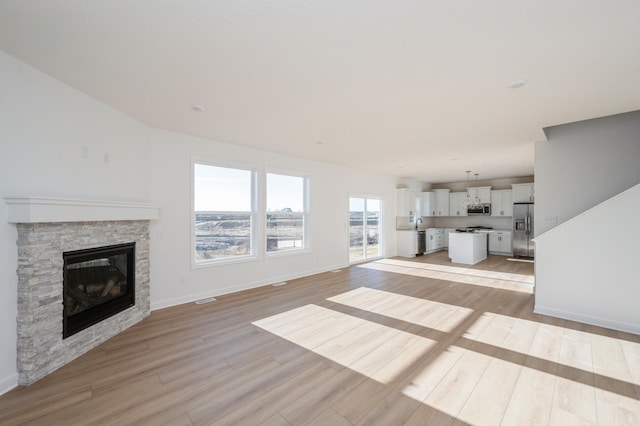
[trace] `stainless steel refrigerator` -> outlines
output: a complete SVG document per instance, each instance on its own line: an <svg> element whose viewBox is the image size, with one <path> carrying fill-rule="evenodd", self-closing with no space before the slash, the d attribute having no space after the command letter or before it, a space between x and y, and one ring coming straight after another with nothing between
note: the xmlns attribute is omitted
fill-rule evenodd
<svg viewBox="0 0 640 426"><path fill-rule="evenodd" d="M514 203L513 208L513 227L512 244L513 256L534 258L534 244L532 240L534 235L534 203Z"/></svg>

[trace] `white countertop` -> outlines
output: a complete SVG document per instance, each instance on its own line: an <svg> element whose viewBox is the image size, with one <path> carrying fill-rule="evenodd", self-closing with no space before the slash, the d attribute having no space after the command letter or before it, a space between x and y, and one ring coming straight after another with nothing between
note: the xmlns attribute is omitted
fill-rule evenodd
<svg viewBox="0 0 640 426"><path fill-rule="evenodd" d="M450 233L456 232L454 227L420 227L417 229L418 231L437 230L451 230ZM513 229L479 229L474 233L483 233L504 232L509 232ZM411 227L413 228L408 228L396 229L396 231L409 231L416 232L416 227Z"/></svg>

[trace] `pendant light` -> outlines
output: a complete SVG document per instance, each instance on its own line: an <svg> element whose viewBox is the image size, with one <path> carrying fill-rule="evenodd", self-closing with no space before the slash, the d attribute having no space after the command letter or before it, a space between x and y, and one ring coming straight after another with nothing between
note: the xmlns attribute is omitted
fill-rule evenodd
<svg viewBox="0 0 640 426"><path fill-rule="evenodd" d="M478 195L478 177L479 173L474 173L474 174L476 178L476 195L473 201L474 201L474 206L479 207L483 204L482 203Z"/></svg>
<svg viewBox="0 0 640 426"><path fill-rule="evenodd" d="M473 201L469 195L470 177L470 175L471 171L469 170L466 171L467 175L467 196L464 205L468 208L472 206L473 206L474 202Z"/></svg>

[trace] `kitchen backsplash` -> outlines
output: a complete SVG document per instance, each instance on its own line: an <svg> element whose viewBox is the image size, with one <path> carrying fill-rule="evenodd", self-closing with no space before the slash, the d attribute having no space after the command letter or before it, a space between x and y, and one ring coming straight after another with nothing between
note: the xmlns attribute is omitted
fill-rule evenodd
<svg viewBox="0 0 640 426"><path fill-rule="evenodd" d="M512 229L512 217L471 216L464 216L462 217L421 217L422 221L420 225L420 229L429 228L458 228L472 226L484 226L491 227L495 229ZM414 217L396 217L396 230L409 230L415 228L415 224Z"/></svg>
<svg viewBox="0 0 640 426"><path fill-rule="evenodd" d="M397 216L396 219L396 230L405 230L414 229L415 227L415 218L412 216ZM420 218L423 220L423 224L424 222L424 218Z"/></svg>
<svg viewBox="0 0 640 426"><path fill-rule="evenodd" d="M512 217L473 216L464 216L462 217L423 217L423 224L429 227L444 228L455 228L471 226L484 226L491 227L495 229L511 229L512 225Z"/></svg>

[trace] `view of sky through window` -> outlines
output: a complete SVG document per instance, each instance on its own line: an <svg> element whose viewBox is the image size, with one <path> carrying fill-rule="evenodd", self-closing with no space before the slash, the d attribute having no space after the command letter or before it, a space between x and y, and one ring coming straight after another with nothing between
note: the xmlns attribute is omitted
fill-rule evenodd
<svg viewBox="0 0 640 426"><path fill-rule="evenodd" d="M269 173L267 176L267 212L280 211L284 211L299 212L304 212L304 178L296 176L284 175Z"/></svg>
<svg viewBox="0 0 640 426"><path fill-rule="evenodd" d="M225 168L201 164L195 164L194 183L194 211L251 211L252 172L249 170Z"/></svg>

